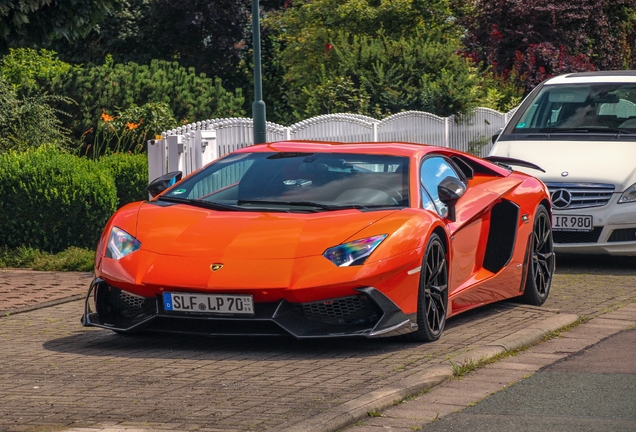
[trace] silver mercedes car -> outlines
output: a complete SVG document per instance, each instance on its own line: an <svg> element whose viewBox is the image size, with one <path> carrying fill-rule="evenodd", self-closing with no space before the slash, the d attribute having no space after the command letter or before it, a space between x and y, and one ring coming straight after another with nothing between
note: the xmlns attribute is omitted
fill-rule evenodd
<svg viewBox="0 0 636 432"><path fill-rule="evenodd" d="M527 96L498 137L489 155L501 158L514 158L531 162L542 168L544 172L529 168L517 168L541 179L549 187L553 208L552 219L555 251L570 253L624 255L636 255L636 71L608 71L565 74L545 81Z"/></svg>

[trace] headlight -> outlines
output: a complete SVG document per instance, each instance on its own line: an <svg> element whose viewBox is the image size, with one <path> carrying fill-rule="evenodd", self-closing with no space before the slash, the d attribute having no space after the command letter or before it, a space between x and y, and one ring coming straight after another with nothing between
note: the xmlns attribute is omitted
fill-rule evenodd
<svg viewBox="0 0 636 432"><path fill-rule="evenodd" d="M384 234L350 242L333 247L326 250L323 255L332 262L339 267L354 265L361 265L387 236L388 235Z"/></svg>
<svg viewBox="0 0 636 432"><path fill-rule="evenodd" d="M117 227L113 227L111 230L108 241L107 248L105 255L106 257L118 260L133 252L134 252L140 249L141 243L135 238L123 230Z"/></svg>
<svg viewBox="0 0 636 432"><path fill-rule="evenodd" d="M627 203L636 202L636 183L632 185L622 194L622 195L619 200L618 203Z"/></svg>

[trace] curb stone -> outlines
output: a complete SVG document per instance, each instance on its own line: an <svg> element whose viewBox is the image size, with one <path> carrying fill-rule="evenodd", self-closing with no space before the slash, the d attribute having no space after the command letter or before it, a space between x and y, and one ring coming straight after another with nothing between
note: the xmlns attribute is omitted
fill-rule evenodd
<svg viewBox="0 0 636 432"><path fill-rule="evenodd" d="M79 300L84 300L86 297L85 293L71 296L53 300L39 303L32 305L14 309L0 311L0 318L9 316L14 315L20 313L28 312L48 307L54 306Z"/></svg>
<svg viewBox="0 0 636 432"><path fill-rule="evenodd" d="M451 366L445 366L441 365L410 376L403 379L399 385L371 392L327 411L292 425L283 425L282 432L333 432L350 425L367 417L369 412L382 410L405 398L430 389L447 381L453 377L453 370ZM559 314L536 324L462 355L453 358L454 362L465 363L471 361L477 362L487 360L503 353L539 342L550 332L557 331L576 322L580 316L573 314Z"/></svg>

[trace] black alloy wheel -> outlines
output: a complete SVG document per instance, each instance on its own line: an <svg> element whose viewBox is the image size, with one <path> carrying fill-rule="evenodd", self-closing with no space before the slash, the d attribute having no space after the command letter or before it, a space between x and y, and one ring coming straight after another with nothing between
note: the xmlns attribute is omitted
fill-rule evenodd
<svg viewBox="0 0 636 432"><path fill-rule="evenodd" d="M531 248L527 265L526 283L523 298L524 302L536 306L540 306L547 300L555 268L555 256L553 248L553 240L550 216L548 212L543 205L540 205L536 213L530 245Z"/></svg>
<svg viewBox="0 0 636 432"><path fill-rule="evenodd" d="M445 327L448 301L448 263L446 259L446 250L438 234L432 234L429 240L424 257L421 272L417 318L418 330L407 335L411 340L429 342L438 340L442 334Z"/></svg>

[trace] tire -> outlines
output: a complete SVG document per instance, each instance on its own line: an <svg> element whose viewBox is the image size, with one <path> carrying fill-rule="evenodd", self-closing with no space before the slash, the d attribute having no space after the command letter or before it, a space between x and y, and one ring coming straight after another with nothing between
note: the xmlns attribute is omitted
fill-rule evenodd
<svg viewBox="0 0 636 432"><path fill-rule="evenodd" d="M411 341L430 342L438 340L441 336L445 327L448 301L448 263L446 259L446 251L443 243L437 234L432 234L428 242L424 256L422 265L419 288L417 318L418 330L406 335Z"/></svg>
<svg viewBox="0 0 636 432"><path fill-rule="evenodd" d="M555 256L553 248L553 240L551 224L549 213L543 205L540 205L535 216L531 240L529 246L526 280L524 292L522 299L523 302L531 305L540 306L547 300L555 268Z"/></svg>

